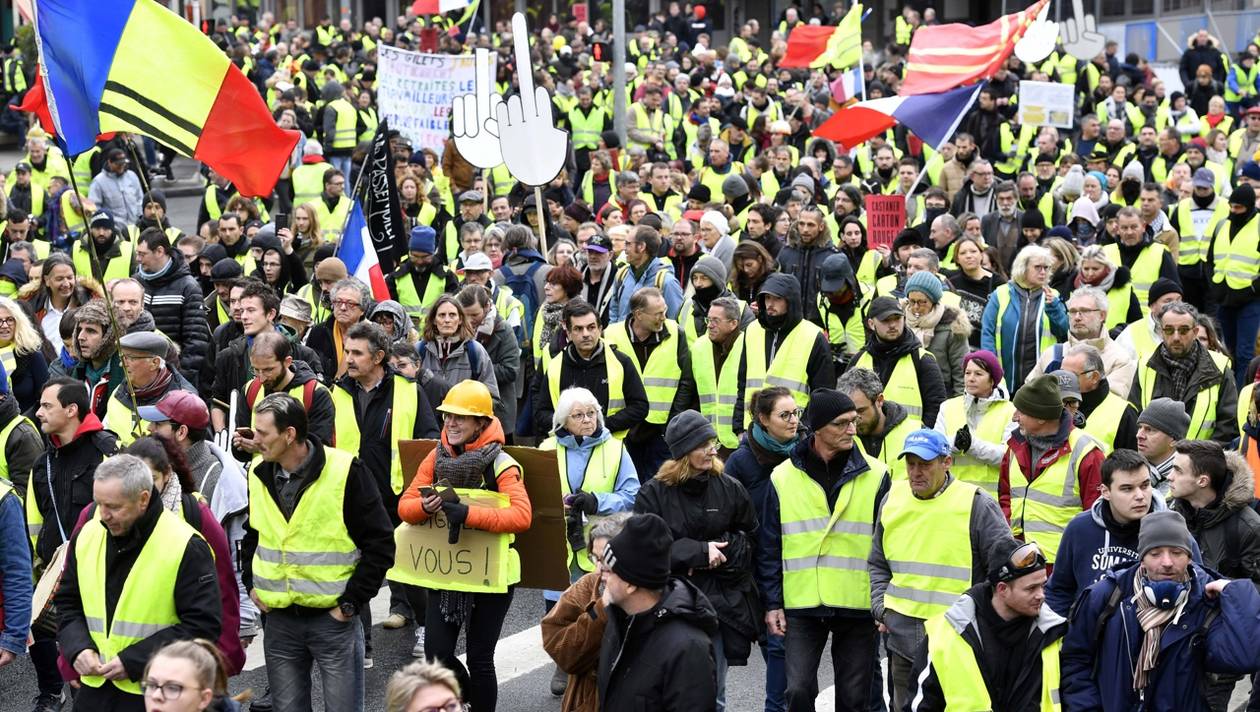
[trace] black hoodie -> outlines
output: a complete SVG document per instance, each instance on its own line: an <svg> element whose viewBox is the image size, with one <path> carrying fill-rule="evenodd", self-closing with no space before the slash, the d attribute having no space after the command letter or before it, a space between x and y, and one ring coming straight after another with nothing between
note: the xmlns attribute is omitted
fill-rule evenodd
<svg viewBox="0 0 1260 712"><path fill-rule="evenodd" d="M786 338L803 321L801 292L798 282L794 277L780 273L773 273L766 278L757 297L759 312L756 321L766 330L765 347L765 364L771 364L775 354ZM819 329L802 375L811 391L817 388L834 388L836 381L830 344L825 333ZM737 376L738 385L733 413L744 413L744 392L747 375L747 354L745 350L741 355ZM774 319L768 315L765 305L765 293L785 298L788 304L787 314ZM735 418L734 430L738 433L743 432L743 418Z"/></svg>

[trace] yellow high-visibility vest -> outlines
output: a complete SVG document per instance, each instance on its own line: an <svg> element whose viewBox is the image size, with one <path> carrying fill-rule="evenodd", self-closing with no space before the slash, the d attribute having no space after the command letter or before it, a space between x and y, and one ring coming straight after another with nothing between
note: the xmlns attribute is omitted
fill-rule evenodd
<svg viewBox="0 0 1260 712"><path fill-rule="evenodd" d="M882 549L892 575L884 595L885 608L912 618L925 619L945 611L972 585L972 547L970 541L970 522L972 509L979 487L955 479L938 495L929 499L916 498L907 480L894 481L880 513L882 528Z"/></svg>
<svg viewBox="0 0 1260 712"><path fill-rule="evenodd" d="M1211 440L1216 427L1216 412L1224 379L1233 379L1232 370L1226 356L1215 351L1207 351L1216 366L1223 375L1222 382L1198 393L1194 399L1194 407L1190 411L1190 423L1185 439L1192 440ZM1151 403L1157 374L1144 360L1137 372L1138 385L1141 398L1140 411Z"/></svg>
<svg viewBox="0 0 1260 712"><path fill-rule="evenodd" d="M1088 453L1100 447L1096 440L1082 430L1073 428L1068 435L1069 453L1059 458L1029 483L1020 488L1014 484L1018 465L1011 467L1011 480L1010 521L1013 533L1039 545L1049 563L1053 563L1065 528L1074 516L1082 510L1078 476L1078 465Z"/></svg>
<svg viewBox="0 0 1260 712"><path fill-rule="evenodd" d="M1107 396L1094 410L1089 416L1083 429L1098 441L1104 455L1110 454L1115 448L1115 439L1125 411L1134 407L1127 399L1121 397L1114 392L1109 392Z"/></svg>
<svg viewBox="0 0 1260 712"><path fill-rule="evenodd" d="M415 424L418 413L418 396L415 384L396 374L393 378L392 410L390 423L391 465L390 479L392 491L396 494L401 493L404 483L398 442L413 439ZM353 395L338 385L331 390L335 410L334 433L337 448L356 455L360 451L361 437Z"/></svg>
<svg viewBox="0 0 1260 712"><path fill-rule="evenodd" d="M649 402L649 412L645 420L649 423L664 424L668 421L670 412L682 375L681 365L685 344L674 321L667 319L664 324L667 337L652 351L644 365L640 366L634 350L630 323L629 319L608 327L607 342L629 357L641 377Z"/></svg>
<svg viewBox="0 0 1260 712"><path fill-rule="evenodd" d="M967 453L954 454L953 464L949 471L960 480L975 485L997 498L999 493L1000 466L985 464ZM991 402L976 428L972 429L973 438L995 444L1004 444L1003 435L1014 414L1014 405L1008 400ZM945 400L940 413L944 417L945 433L955 433L968 423L965 407L965 396L958 396Z"/></svg>
<svg viewBox="0 0 1260 712"><path fill-rule="evenodd" d="M756 391L767 386L781 386L790 390L799 408L807 406L810 396L807 367L816 339L822 333L820 328L807 320L801 320L783 340L770 363L766 364L766 331L759 321L754 321L748 325L744 335L745 369L744 403L749 403ZM749 426L750 416L744 412L744 430Z"/></svg>
<svg viewBox="0 0 1260 712"><path fill-rule="evenodd" d="M943 613L927 620L925 624L928 646L928 654L946 702L946 710L992 710L992 701L972 648ZM1060 638L1041 650L1041 712L1061 712L1060 690Z"/></svg>
<svg viewBox="0 0 1260 712"><path fill-rule="evenodd" d="M898 360L892 371L884 390L885 398L900 404L905 408L911 417L921 420L923 416L923 402L914 362L914 354L904 354ZM853 368L864 368L875 371L872 355L868 352L863 353L853 364ZM929 357L929 353L921 347L917 355L920 360Z"/></svg>
<svg viewBox="0 0 1260 712"><path fill-rule="evenodd" d="M724 448L733 449L739 446L739 438L734 431L735 415L734 408L738 393L738 366L744 346L744 334L738 335L724 361L719 374L714 372L713 343L707 334L694 339L691 349L692 374L696 385L701 412L717 430L719 441Z"/></svg>
<svg viewBox="0 0 1260 712"><path fill-rule="evenodd" d="M619 438L610 437L592 450L584 472L580 489L585 492L594 493L613 493L619 474L622 457L625 450L623 442ZM540 443L539 450L555 450L562 495L567 496L573 492L568 476L567 448L559 443L553 435ZM585 547L575 552L566 541L567 564L570 570L575 562L581 570L592 573L595 569L595 564L591 560ZM593 517L591 524L599 518Z"/></svg>

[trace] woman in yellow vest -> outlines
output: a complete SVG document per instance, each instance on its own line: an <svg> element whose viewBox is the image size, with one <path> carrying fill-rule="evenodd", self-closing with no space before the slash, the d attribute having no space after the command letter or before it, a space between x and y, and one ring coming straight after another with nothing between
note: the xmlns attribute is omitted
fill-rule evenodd
<svg viewBox="0 0 1260 712"><path fill-rule="evenodd" d="M717 432L705 417L692 409L677 414L666 427L665 437L672 459L663 463L655 477L643 485L635 504L634 513L653 513L665 520L674 538L671 554L673 575L685 579L704 592L716 610L721 625L713 643L717 682L717 709L725 709L726 672L729 663L746 661L753 641L760 638L764 618L753 576L753 536L758 524L750 495L735 479L723 476L723 464L716 456L718 448Z"/></svg>
<svg viewBox="0 0 1260 712"><path fill-rule="evenodd" d="M468 380L455 384L437 410L444 414L440 444L423 459L414 479L401 495L398 514L405 523L417 525L442 511L452 547L458 542L461 529L468 528L496 534L511 540L529 528L532 520L532 507L523 481L525 474L519 464L502 450L506 440L501 424L493 414L491 392L483 383ZM520 581L520 561L515 549L509 546L507 573L501 590L472 592L433 589L425 607L412 604L417 611L425 610L425 655L455 671L474 711L493 712L498 702L494 654L504 619L511 604L514 585ZM484 489L497 493L507 506L497 507L464 502ZM461 628L467 631L467 667L454 655ZM447 501L433 486L439 481L460 495L460 501Z"/></svg>
<svg viewBox="0 0 1260 712"><path fill-rule="evenodd" d="M992 352L980 350L970 353L963 360L963 395L948 399L942 404L934 429L952 439L954 458L951 473L960 480L974 484L997 496L1000 464L1007 450L1006 442L1016 426L1012 419L1014 408L1002 383L1003 371L998 359Z"/></svg>
<svg viewBox="0 0 1260 712"><path fill-rule="evenodd" d="M43 340L23 309L10 298L0 298L0 362L3 366L10 384L10 392L17 402L20 410L25 411L37 407L43 387L49 376L48 366L50 354L46 354L43 349Z"/></svg>
<svg viewBox="0 0 1260 712"><path fill-rule="evenodd" d="M1115 334L1126 325L1142 319L1142 312L1140 302L1132 284L1131 276L1127 268L1115 265L1100 246L1092 245L1083 249L1080 256L1079 269L1072 287L1093 286L1107 292L1108 312L1104 327L1108 331Z"/></svg>

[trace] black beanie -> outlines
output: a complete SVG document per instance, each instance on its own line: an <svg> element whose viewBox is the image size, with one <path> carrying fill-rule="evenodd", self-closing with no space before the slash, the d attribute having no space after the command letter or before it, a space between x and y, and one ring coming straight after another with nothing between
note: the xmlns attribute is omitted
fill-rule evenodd
<svg viewBox="0 0 1260 712"><path fill-rule="evenodd" d="M811 394L806 416L809 429L815 432L846 412L856 412L856 406L849 396L837 390L824 388L814 390Z"/></svg>
<svg viewBox="0 0 1260 712"><path fill-rule="evenodd" d="M631 515L621 531L608 542L604 555L604 562L614 573L629 584L651 589L662 589L668 582L670 571L670 551L674 540L668 526L660 516L652 513Z"/></svg>
<svg viewBox="0 0 1260 712"><path fill-rule="evenodd" d="M1242 184L1235 188L1231 194L1228 203L1244 206L1249 209L1254 208L1256 203L1256 196L1254 188L1249 184Z"/></svg>
<svg viewBox="0 0 1260 712"><path fill-rule="evenodd" d="M1034 228L1044 231L1046 227L1043 214L1038 209L1032 209L1024 212L1021 219L1021 228Z"/></svg>

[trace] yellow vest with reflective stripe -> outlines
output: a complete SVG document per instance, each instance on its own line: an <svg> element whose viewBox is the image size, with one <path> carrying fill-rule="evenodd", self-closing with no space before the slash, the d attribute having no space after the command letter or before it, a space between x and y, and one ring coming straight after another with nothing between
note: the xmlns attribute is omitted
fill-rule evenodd
<svg viewBox="0 0 1260 712"><path fill-rule="evenodd" d="M887 471L878 460L867 458L869 469L841 487L834 508L829 508L827 494L819 483L811 478L788 458L772 470L771 481L778 498L780 510L784 607L789 610L823 606L869 611L871 602L867 560L872 544L874 529L873 517L876 498ZM856 451L850 457L859 456Z"/></svg>
<svg viewBox="0 0 1260 712"><path fill-rule="evenodd" d="M1084 430L1098 441L1104 455L1109 455L1115 448L1115 439L1122 419L1126 411L1134 406L1126 399L1121 397L1114 392L1109 392L1107 397L1094 410L1087 419Z"/></svg>
<svg viewBox="0 0 1260 712"><path fill-rule="evenodd" d="M606 339L602 341L605 350L604 359L606 371L608 388L608 401L605 411L605 417L612 416L624 409L626 405L624 390L624 369L620 361L612 351L609 343ZM557 368L548 367L546 372L549 392L553 406L558 403L561 391L560 387L566 360L562 352L551 359L558 364ZM619 438L625 433L621 431L613 434ZM629 356L632 361L634 356Z"/></svg>
<svg viewBox="0 0 1260 712"><path fill-rule="evenodd" d="M744 334L737 335L719 373L714 372L713 343L706 333L692 341L691 354L692 373L696 386L701 412L715 428L720 443L724 448L733 449L739 446L739 438L734 431L735 414L734 409L738 393L738 366L744 346Z"/></svg>
<svg viewBox="0 0 1260 712"><path fill-rule="evenodd" d="M1206 390L1200 391L1194 398L1194 406L1190 413L1190 423L1185 439L1192 440L1211 440L1216 427L1216 412L1223 381ZM1137 371L1138 386L1141 397L1141 410L1148 406L1152 398L1157 374L1145 361ZM1215 351L1207 351L1213 362L1223 375L1223 379L1233 378L1228 357Z"/></svg>
<svg viewBox="0 0 1260 712"><path fill-rule="evenodd" d="M1001 359L1003 352L1003 331L1002 327L1004 314L1011 303L1011 291L1014 287L1012 283L998 287L993 293L996 297L998 306L995 323L995 351ZM1045 311L1045 301L1044 296L1041 302L1042 322L1038 330L1040 339L1037 351L1042 352L1058 343L1052 331L1049 315Z"/></svg>
<svg viewBox="0 0 1260 712"><path fill-rule="evenodd" d="M209 218L213 220L219 219L222 215L223 209L219 204L217 194L218 187L212 183L206 186L203 199Z"/></svg>
<svg viewBox="0 0 1260 712"><path fill-rule="evenodd" d="M864 298L862 304L855 308L847 322L843 321L839 315L829 309L829 299L827 295L819 292L818 299L818 309L824 320L824 326L829 342L833 348L833 354L839 347L839 352L851 356L863 349L866 343L866 328L862 318L862 312L868 302Z"/></svg>
<svg viewBox="0 0 1260 712"><path fill-rule="evenodd" d="M256 473L262 458L255 457L249 478L250 525L258 532L258 544L252 561L254 589L262 603L271 608L304 607L329 608L336 606L362 555L350 536L345 523L344 506L347 478L354 455L347 451L324 446L325 461L322 471L304 490L290 518L286 519L266 486Z"/></svg>
<svg viewBox="0 0 1260 712"><path fill-rule="evenodd" d="M294 169L291 177L294 194L294 206L318 202L324 190L324 176L327 171L332 170L332 165L326 162L321 162L312 164L303 164Z"/></svg>
<svg viewBox="0 0 1260 712"><path fill-rule="evenodd" d="M1206 258L1211 237L1214 233L1217 225L1222 222L1229 213L1228 201L1218 199L1215 208L1210 211L1194 208L1192 199L1184 199L1177 204L1176 208L1180 233L1178 256L1179 265L1192 266L1204 261ZM1195 220L1196 214L1201 215L1201 219Z"/></svg>
<svg viewBox="0 0 1260 712"><path fill-rule="evenodd" d="M93 177L91 170L91 160L96 154L100 152L100 146L95 146L77 156L72 165L72 174L76 184L85 187L89 185Z"/></svg>
<svg viewBox="0 0 1260 712"><path fill-rule="evenodd" d="M1012 460L1011 477L1010 521L1013 533L1039 545L1049 563L1053 563L1065 528L1072 518L1082 510L1078 476L1078 465L1084 456L1100 446L1097 441L1082 430L1073 428L1068 435L1069 451L1045 469L1031 482L1019 488L1014 481L1019 468Z"/></svg>
<svg viewBox="0 0 1260 712"><path fill-rule="evenodd" d="M912 618L925 619L945 611L972 585L972 547L970 543L970 523L972 507L978 487L955 479L938 495L929 499L919 499L913 493L907 479L894 482L881 511L882 549L892 575L884 596L885 608Z"/></svg>
<svg viewBox="0 0 1260 712"><path fill-rule="evenodd" d="M884 397L903 406L911 417L922 420L923 416L923 402L914 362L914 354L905 354L899 358L891 373L884 390ZM852 368L864 368L875 371L873 358L869 352L864 352L853 365ZM919 348L918 358L923 359L929 355L925 349Z"/></svg>
<svg viewBox="0 0 1260 712"><path fill-rule="evenodd" d="M613 493L619 473L622 456L625 451L623 442L619 438L611 437L595 447L587 463L580 489L586 493ZM568 477L566 447L558 443L556 438L552 436L541 442L537 448L544 451L555 450L562 495L566 496L573 493ZM586 547L574 552L566 541L566 550L569 569L575 562L582 571L591 572L595 570L595 566L587 554ZM601 517L589 517L588 528Z"/></svg>
<svg viewBox="0 0 1260 712"><path fill-rule="evenodd" d="M10 479L9 474L9 467L7 461L7 443L10 436L15 429L24 422L31 424L32 429L36 426L28 419L20 415L12 418L8 424L2 429L0 429L0 486ZM0 493L0 499L3 499L3 493Z"/></svg>
<svg viewBox="0 0 1260 712"><path fill-rule="evenodd" d="M744 403L750 403L754 392L766 386L782 386L790 390L799 408L807 406L810 396L807 367L817 336L822 333L820 328L807 320L801 320L780 344L771 361L767 366L765 345L766 331L759 321L754 321L747 326L744 337L745 359L745 374ZM748 428L749 416L744 412L744 429Z"/></svg>
<svg viewBox="0 0 1260 712"><path fill-rule="evenodd" d="M118 444L120 448L132 444L137 438L145 436L143 421L135 416L135 410L125 405L120 399L120 395L128 391L125 382L115 389L107 402L105 416L102 423L105 428L115 433L118 437Z"/></svg>
<svg viewBox="0 0 1260 712"><path fill-rule="evenodd" d="M1133 284L1130 282L1120 287L1113 287L1107 291L1107 298L1109 307L1103 328L1108 331L1117 326L1122 326L1127 323L1129 306L1132 302Z"/></svg>
<svg viewBox="0 0 1260 712"><path fill-rule="evenodd" d="M1223 283L1231 290L1248 290L1254 281L1260 274L1260 219L1253 217L1243 228L1240 235L1230 236L1229 223L1221 223L1212 243L1215 261L1214 283L1219 284Z"/></svg>
<svg viewBox="0 0 1260 712"><path fill-rule="evenodd" d="M329 210L321 194L319 198L313 202L317 220L321 228L322 237L325 242L337 243L340 239L351 209L352 201L344 195L340 196L338 203L333 210Z"/></svg>
<svg viewBox="0 0 1260 712"><path fill-rule="evenodd" d="M61 193L59 198L62 220L66 227L66 230L71 233L83 233L87 228L87 224L85 218L76 210L72 201L75 194L73 190L66 190Z"/></svg>
<svg viewBox="0 0 1260 712"><path fill-rule="evenodd" d="M1243 433L1243 427L1246 423L1252 407L1256 383L1253 382L1248 384L1241 389L1238 396L1237 422L1239 432ZM2 434L0 434L0 444L2 444L4 439Z"/></svg>
<svg viewBox="0 0 1260 712"><path fill-rule="evenodd" d="M672 127L667 114L663 108L659 108L654 112L649 114L645 106L640 102L636 102L629 107L630 118L633 128L650 131L661 136L667 150L672 150L668 147L672 143L669 139ZM636 141L632 139L627 139L627 149L638 147L647 150L651 148L649 144Z"/></svg>
<svg viewBox="0 0 1260 712"><path fill-rule="evenodd" d="M1141 253L1130 268L1131 283L1145 314L1147 308L1149 292L1155 281L1159 279L1160 269L1166 249L1161 243L1152 243L1143 249ZM1119 244L1112 243L1103 247L1104 252L1114 265L1121 266Z"/></svg>
<svg viewBox="0 0 1260 712"><path fill-rule="evenodd" d="M418 295L411 272L409 272L395 279L395 284L398 300L408 314L418 320L419 328L423 329L428 309L445 293L446 280L442 278L435 272L430 273L425 287L423 299Z"/></svg>
<svg viewBox="0 0 1260 712"><path fill-rule="evenodd" d="M120 251L119 255L109 259L102 267L104 275L102 282L130 277L133 248L133 244L125 239L117 242ZM73 250L73 262L77 275L94 275L92 268L92 257L85 247L85 242L94 239L89 235L74 243Z"/></svg>
<svg viewBox="0 0 1260 712"><path fill-rule="evenodd" d="M156 522L129 573L110 619L107 611L106 594L106 553L109 535L97 513L80 531L75 540L75 554L80 599L89 634L103 663L114 660L122 650L179 623L175 598L176 579L189 540L200 535L177 515L161 508ZM140 695L141 691L138 681L112 680L115 687L125 692ZM97 689L106 683L102 676L83 675L80 682ZM160 507L160 502L151 505Z"/></svg>
<svg viewBox="0 0 1260 712"><path fill-rule="evenodd" d="M925 624L929 656L944 698L947 712L970 712L993 709L986 684L975 657L974 650L945 617L941 614L928 619ZM1060 712L1060 658L1061 640L1057 640L1041 650L1041 712Z"/></svg>
<svg viewBox="0 0 1260 712"><path fill-rule="evenodd" d="M357 140L356 128L357 124L357 113L355 109L345 98L341 97L329 103L326 108L335 112L335 122L333 135L329 138L329 147L334 150L341 150L352 149L356 146Z"/></svg>
<svg viewBox="0 0 1260 712"><path fill-rule="evenodd" d="M1000 466L985 464L969 454L955 453L950 471L957 479L977 486L997 498L999 488ZM1009 400L990 402L988 409L981 417L978 426L971 431L974 439L995 444L1004 444L1003 436L1007 426L1011 421L1015 408ZM944 419L945 433L955 433L968 423L965 407L965 396L958 396L945 400L940 411Z"/></svg>
<svg viewBox="0 0 1260 712"><path fill-rule="evenodd" d="M885 433L882 437L883 442L878 459L885 464L890 473L891 479L895 482L907 479L907 473L905 460L898 457L903 449L905 440L909 434L924 427L919 417L908 414L897 426ZM862 447L859 439L858 446ZM871 459L868 454L867 459Z"/></svg>
<svg viewBox="0 0 1260 712"><path fill-rule="evenodd" d="M398 442L413 439L415 423L418 413L418 396L415 384L396 374L393 377L393 385L390 441L391 447L391 466L390 479L392 491L396 494L401 493L404 483ZM341 386L331 389L335 412L334 435L338 449L357 455L361 444L361 435L353 396Z"/></svg>
<svg viewBox="0 0 1260 712"><path fill-rule="evenodd" d="M568 112L567 117L572 136L573 148L577 150L597 150L607 114L603 110L591 105L589 113L584 114L579 107L575 107Z"/></svg>
<svg viewBox="0 0 1260 712"><path fill-rule="evenodd" d="M607 338L609 343L628 356L641 376L649 403L649 412L645 421L654 424L664 424L668 421L670 412L682 374L681 368L683 341L675 322L667 319L663 324L668 336L652 351L644 365L640 366L633 345L630 323L629 319L609 327Z"/></svg>

